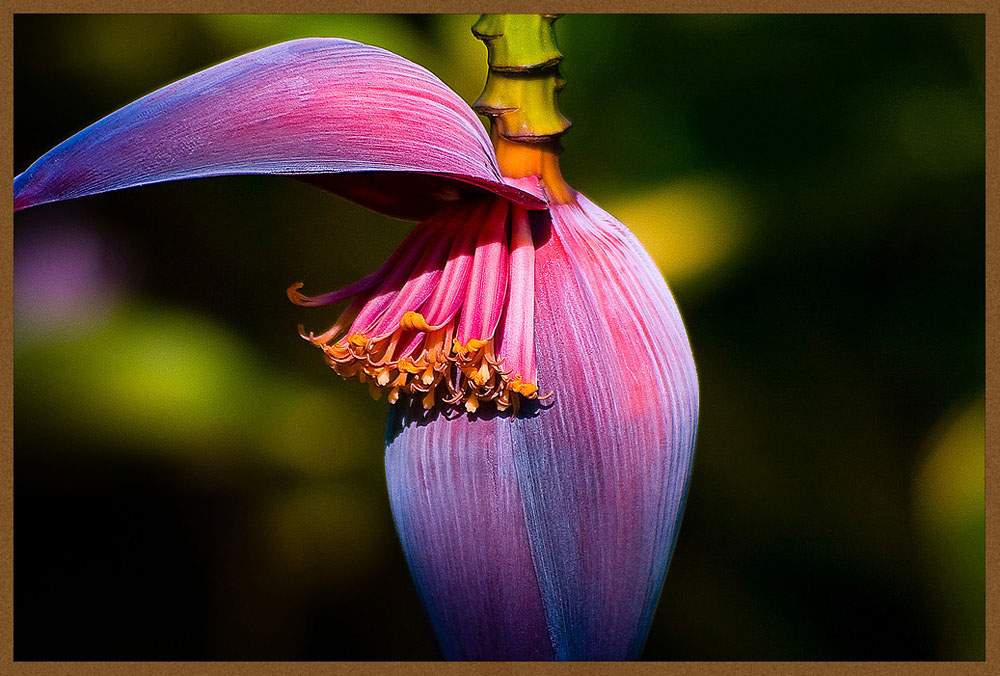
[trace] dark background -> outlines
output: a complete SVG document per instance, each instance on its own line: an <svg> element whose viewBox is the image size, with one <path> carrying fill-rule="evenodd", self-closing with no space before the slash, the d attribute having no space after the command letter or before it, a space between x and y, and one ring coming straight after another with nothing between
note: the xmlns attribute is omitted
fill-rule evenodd
<svg viewBox="0 0 1000 676"><path fill-rule="evenodd" d="M663 270L684 314L700 373L702 409L696 462L685 520L645 653L645 659L914 660L984 658L984 20L982 16L730 16L567 16L557 23L568 84L560 102L574 126L564 140L563 170L569 182L634 228ZM32 209L15 217L15 658L20 659L435 659L439 656L395 538L381 471L385 402L371 402L362 386L340 381L296 332L297 323L324 330L335 314L291 306L283 290L297 280L315 292L340 287L376 268L411 225L373 214L289 178L239 177L158 185ZM427 66L471 102L485 80L485 48L470 34L471 16L20 16L15 17L15 174L61 140L123 104L191 72L266 44L308 35L348 37L383 46Z"/></svg>

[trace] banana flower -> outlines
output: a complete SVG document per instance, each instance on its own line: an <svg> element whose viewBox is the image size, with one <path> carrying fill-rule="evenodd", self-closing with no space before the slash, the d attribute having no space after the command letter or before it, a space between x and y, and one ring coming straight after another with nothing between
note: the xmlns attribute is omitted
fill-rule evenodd
<svg viewBox="0 0 1000 676"><path fill-rule="evenodd" d="M657 267L625 226L564 182L558 167L559 136L569 125L554 106L562 81L551 16L483 16L473 30L488 46L490 69L485 91L474 107L492 121L488 135L475 112L433 74L390 51L343 39L303 39L267 47L204 70L147 95L93 124L48 152L14 180L14 210L160 181L233 174L292 174L383 213L420 222L382 267L350 287L318 296L304 296L298 283L287 290L292 302L311 307L351 300L333 327L319 334L299 330L340 376L360 381L390 402L385 462L392 513L411 572L447 659L564 660L635 659L642 650L679 527L692 462L698 411L698 388L691 351L677 307Z"/></svg>

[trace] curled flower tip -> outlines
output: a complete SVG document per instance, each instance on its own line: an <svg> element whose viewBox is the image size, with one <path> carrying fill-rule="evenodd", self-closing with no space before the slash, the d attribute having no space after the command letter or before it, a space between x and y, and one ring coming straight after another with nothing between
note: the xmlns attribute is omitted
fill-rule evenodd
<svg viewBox="0 0 1000 676"><path fill-rule="evenodd" d="M308 307L312 306L311 298L300 293L299 291L305 284L301 282L297 282L287 288L286 293L291 302L296 305Z"/></svg>
<svg viewBox="0 0 1000 676"><path fill-rule="evenodd" d="M303 282L298 282L290 286L285 292L292 303L305 307L317 307L329 305L350 297L361 291L369 288L383 277L384 272L380 270L349 287L317 296L306 296L299 291L303 286Z"/></svg>
<svg viewBox="0 0 1000 676"><path fill-rule="evenodd" d="M428 325L424 316L417 312L410 311L405 313L400 321L400 328L405 331L412 331L429 332L435 329Z"/></svg>

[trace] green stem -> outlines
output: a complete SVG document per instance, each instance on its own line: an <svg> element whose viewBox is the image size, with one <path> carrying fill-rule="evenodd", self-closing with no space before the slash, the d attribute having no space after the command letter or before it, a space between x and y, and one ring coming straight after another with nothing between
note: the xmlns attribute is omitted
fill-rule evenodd
<svg viewBox="0 0 1000 676"><path fill-rule="evenodd" d="M483 93L473 105L475 110L491 118L493 134L513 141L539 143L553 141L570 127L570 123L558 110L558 93L566 83L558 70L562 56L557 47L554 26L557 15L512 15L484 14L473 27L473 34L487 45L489 72Z"/></svg>

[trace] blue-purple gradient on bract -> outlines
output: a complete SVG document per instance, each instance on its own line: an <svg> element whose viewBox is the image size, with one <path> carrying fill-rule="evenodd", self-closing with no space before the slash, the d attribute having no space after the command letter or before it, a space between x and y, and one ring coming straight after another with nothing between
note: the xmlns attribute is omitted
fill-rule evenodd
<svg viewBox="0 0 1000 676"><path fill-rule="evenodd" d="M390 495L397 525L413 573L446 655L455 658L559 659L576 660L637 658L642 648L679 526L693 452L698 409L697 383L687 341L676 307L658 271L629 232L581 195L578 206L558 206L535 216L536 266L535 337L540 383L553 392L552 401L533 405L512 421L503 416L430 420L419 410L397 406L390 415L386 464Z"/></svg>

